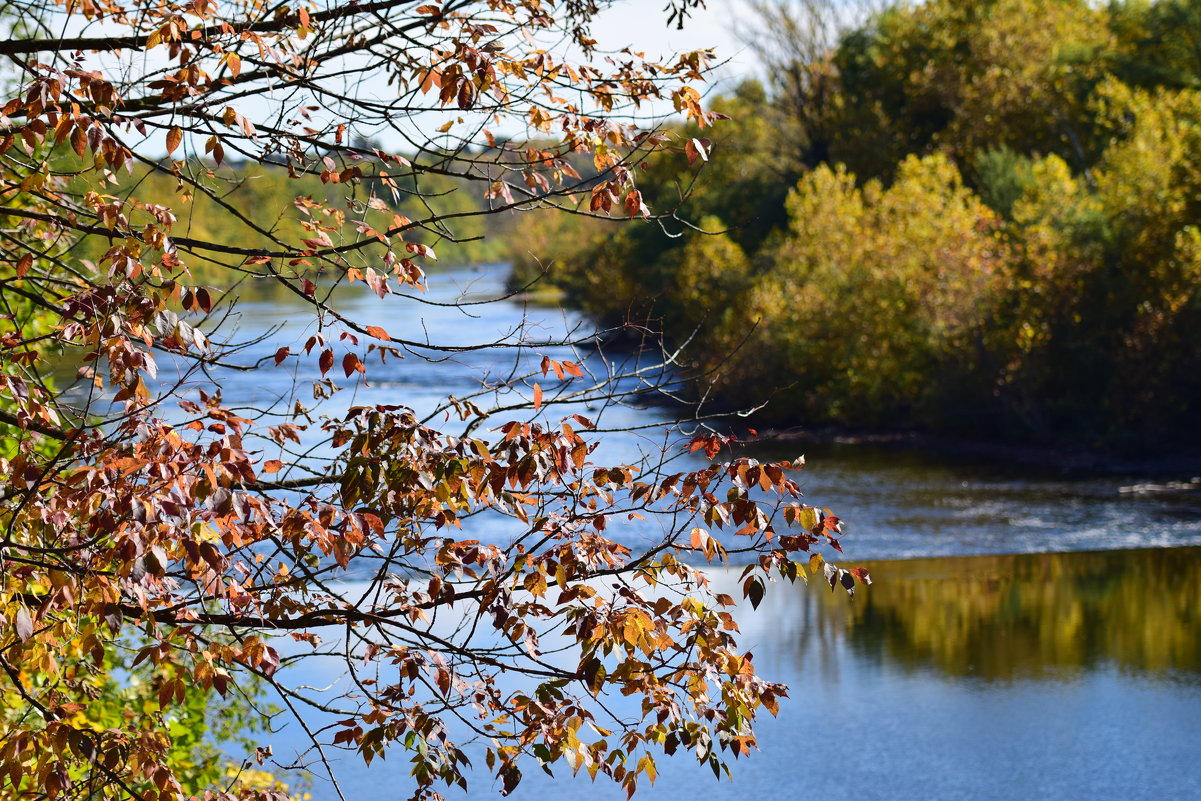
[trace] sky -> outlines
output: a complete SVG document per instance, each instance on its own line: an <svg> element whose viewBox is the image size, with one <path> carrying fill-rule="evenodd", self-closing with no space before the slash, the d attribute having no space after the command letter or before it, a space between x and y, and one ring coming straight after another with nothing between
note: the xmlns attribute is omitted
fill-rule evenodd
<svg viewBox="0 0 1201 801"><path fill-rule="evenodd" d="M745 5L739 0L708 0L707 8L695 10L682 31L666 24L665 0L621 0L603 13L594 26L594 38L603 43L635 43L649 54L687 51L715 46L720 59L730 61L722 69L720 78L727 81L745 77L754 72L755 62L748 50L737 38L735 31L740 19L747 14Z"/></svg>

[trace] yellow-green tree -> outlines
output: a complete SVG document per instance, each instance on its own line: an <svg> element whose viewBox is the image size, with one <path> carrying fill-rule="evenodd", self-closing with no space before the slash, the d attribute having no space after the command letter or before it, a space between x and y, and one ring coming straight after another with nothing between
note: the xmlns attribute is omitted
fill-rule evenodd
<svg viewBox="0 0 1201 801"><path fill-rule="evenodd" d="M860 189L849 172L821 167L802 180L788 200L789 230L771 254L772 268L764 272L751 291L744 315L756 331L731 380L794 385L781 406L818 419L832 419L861 424L911 423L933 413L970 412L938 407L959 400L953 387L983 367L979 354L994 311L998 287L1007 280L1004 250L995 215L964 187L956 169L944 156L906 159L890 187L872 181Z"/></svg>

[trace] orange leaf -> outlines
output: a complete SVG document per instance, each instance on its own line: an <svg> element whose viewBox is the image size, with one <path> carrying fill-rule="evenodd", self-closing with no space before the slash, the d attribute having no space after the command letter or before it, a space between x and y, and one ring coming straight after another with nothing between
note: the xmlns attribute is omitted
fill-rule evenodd
<svg viewBox="0 0 1201 801"><path fill-rule="evenodd" d="M386 330L378 326L366 326L366 332L372 337L383 340L389 340L390 336Z"/></svg>
<svg viewBox="0 0 1201 801"><path fill-rule="evenodd" d="M533 391L533 399L535 411L539 410L542 404L543 392L539 384L535 383Z"/></svg>
<svg viewBox="0 0 1201 801"><path fill-rule="evenodd" d="M73 130L70 136L70 140L72 148L77 155L81 157L85 154L87 146L87 135L82 127L77 126Z"/></svg>
<svg viewBox="0 0 1201 801"><path fill-rule="evenodd" d="M178 147L182 140L182 131L177 125L168 131L166 138L166 142L167 154L170 155Z"/></svg>

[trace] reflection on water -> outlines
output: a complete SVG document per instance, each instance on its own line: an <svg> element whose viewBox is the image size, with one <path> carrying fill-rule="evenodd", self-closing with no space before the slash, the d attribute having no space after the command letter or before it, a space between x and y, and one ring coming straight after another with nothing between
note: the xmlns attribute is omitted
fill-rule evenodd
<svg viewBox="0 0 1201 801"><path fill-rule="evenodd" d="M934 669L947 676L1002 680L1054 677L1065 679L1086 670L1112 666L1133 674L1196 676L1201 670L1201 547L1176 549L945 558L880 563L871 567L877 582L849 603L831 594L804 592L804 603L820 603L819 628L836 630L860 659L899 670ZM808 635L804 630L796 632L802 647Z"/></svg>
<svg viewBox="0 0 1201 801"><path fill-rule="evenodd" d="M640 788L638 797L652 801L735 801L842 797L880 801L1025 801L1123 801L1201 798L1201 774L1194 765L1201 746L1201 548L939 558L870 564L877 582L850 600L819 585L776 585L758 610L740 609L742 636L763 675L793 688L778 717L758 724L761 751L734 766L734 781L719 781L685 757L661 760L657 784ZM531 765L513 796L517 801L624 801L620 789L558 770L552 779ZM342 760L338 773L348 799L405 798L408 791L406 760L399 754L366 770L353 756ZM497 785L484 770L473 775L468 799L496 798ZM713 571L714 590L736 593L738 569ZM607 709L625 718L637 714L629 698L605 698ZM314 801L333 801L337 796L319 780L313 786ZM313 675L308 681L321 686L336 677ZM276 741L276 753L286 752L287 738Z"/></svg>

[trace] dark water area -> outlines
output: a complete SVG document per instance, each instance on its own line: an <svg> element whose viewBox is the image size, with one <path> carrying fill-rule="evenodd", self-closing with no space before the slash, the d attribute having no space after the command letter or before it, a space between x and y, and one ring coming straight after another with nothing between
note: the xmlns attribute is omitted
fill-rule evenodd
<svg viewBox="0 0 1201 801"><path fill-rule="evenodd" d="M850 599L817 586L773 586L760 610L739 612L744 641L762 674L793 687L778 716L758 726L761 751L736 764L733 783L678 757L662 761L658 783L640 788L640 796L653 799L831 798L882 799L1201 799L1201 495L1186 474L1148 488L1140 475L1057 475L974 458L866 445L765 444L750 451L757 459L807 457L803 480L806 502L831 508L848 522L845 562L869 565L877 582ZM508 300L486 305L439 305L501 296L504 272L500 267L443 271L430 277L430 291L418 300L380 299L358 289L339 290L334 299L341 312L399 335L445 343L512 342L521 336L547 340L587 334L587 324L569 311ZM536 367L541 355L577 360L598 374L629 355L550 345L530 353L507 347L422 358L415 354L370 367L371 381L333 395L331 414L355 404L405 404L442 426L463 425L437 411L447 393L503 403L490 386ZM701 464L663 433L672 410L634 397L603 408L590 400L545 406L546 421L575 412L602 417L600 462L673 459L673 472ZM245 289L236 319L242 334L266 335L244 358L266 358L285 344L297 352L316 326L297 300L269 286ZM311 400L311 383L318 378L315 358L297 361L291 370L240 372L221 376L226 403L253 408ZM367 768L352 754L338 761L336 771L347 799L408 798L406 758L398 751ZM553 780L531 763L513 798L624 799L620 789L558 772ZM500 541L511 533L504 520L480 516L465 535ZM284 726L272 742L281 760L304 744L295 723ZM343 679L332 663L326 676L314 665L294 682L335 689ZM497 797L498 785L482 771L472 779L469 798ZM634 543L653 534L633 526L608 533ZM327 782L315 777L311 791L315 801L337 797ZM716 570L713 582L734 588L737 570ZM620 716L634 713L616 698L608 700Z"/></svg>

